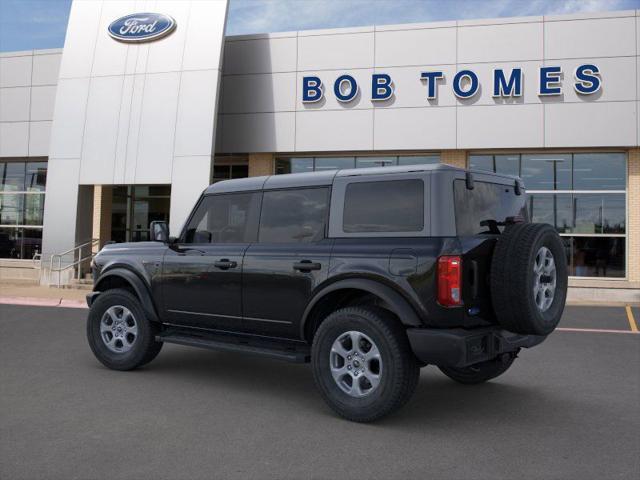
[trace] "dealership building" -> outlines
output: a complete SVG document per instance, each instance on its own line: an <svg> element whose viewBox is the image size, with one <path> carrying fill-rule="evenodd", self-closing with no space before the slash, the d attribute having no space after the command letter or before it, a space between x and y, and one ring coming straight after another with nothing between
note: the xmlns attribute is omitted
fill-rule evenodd
<svg viewBox="0 0 640 480"><path fill-rule="evenodd" d="M531 219L555 225L565 242L573 296L585 298L640 298L640 10L570 15L457 21L234 36L224 36L227 1L73 1L63 49L0 53L0 279L27 279L44 282L71 282L79 259L109 241L147 241L150 220L167 220L176 234L203 189L211 183L230 178L361 167L437 163L521 175L527 188ZM49 271L53 254L55 272Z"/></svg>

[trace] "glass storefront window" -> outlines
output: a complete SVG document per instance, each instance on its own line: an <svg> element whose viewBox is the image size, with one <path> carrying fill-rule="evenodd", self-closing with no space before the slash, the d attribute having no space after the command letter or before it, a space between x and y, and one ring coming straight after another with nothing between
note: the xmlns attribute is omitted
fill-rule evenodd
<svg viewBox="0 0 640 480"><path fill-rule="evenodd" d="M519 176L520 174L520 160L519 155L495 155L495 172L505 174Z"/></svg>
<svg viewBox="0 0 640 480"><path fill-rule="evenodd" d="M383 166L408 165L435 164L440 163L440 158L439 154L428 154L424 155L408 155L400 156L370 155L350 157L289 157L277 158L275 164L275 174L282 174L341 169L378 167Z"/></svg>
<svg viewBox="0 0 640 480"><path fill-rule="evenodd" d="M574 224L572 210L572 199L570 194L528 194L529 210L531 216L532 222L541 223L547 223L554 226L561 233L572 232Z"/></svg>
<svg viewBox="0 0 640 480"><path fill-rule="evenodd" d="M47 170L47 162L26 162L25 189L25 191L32 192L44 192L45 190Z"/></svg>
<svg viewBox="0 0 640 480"><path fill-rule="evenodd" d="M469 159L469 169L492 171L493 172L495 171L495 167L493 159L493 155L471 155Z"/></svg>
<svg viewBox="0 0 640 480"><path fill-rule="evenodd" d="M370 156L372 157L356 157L356 168L384 167L385 166L393 166L397 165L397 157Z"/></svg>
<svg viewBox="0 0 640 480"><path fill-rule="evenodd" d="M572 156L569 154L537 154L533 155L521 155L521 176L524 181L527 190L571 190Z"/></svg>
<svg viewBox="0 0 640 480"><path fill-rule="evenodd" d="M624 277L626 273L625 261L626 237L626 195L627 173L626 154L618 152L598 152L593 153L482 155L469 155L469 167L473 168L515 174L518 168L528 191L529 210L533 221L554 225L567 244L567 253L571 268L571 275L578 276L613 277ZM562 193L553 193L558 190L567 191Z"/></svg>
<svg viewBox="0 0 640 480"><path fill-rule="evenodd" d="M355 167L355 161L354 157L328 157L324 158L315 158L314 167L315 171L331 170L344 169L350 169Z"/></svg>
<svg viewBox="0 0 640 480"><path fill-rule="evenodd" d="M573 187L574 190L626 190L626 156L622 153L589 153L587 154L574 154Z"/></svg>
<svg viewBox="0 0 640 480"><path fill-rule="evenodd" d="M24 216L24 194L13 194L5 193L0 196L0 225L6 226L7 225L22 225Z"/></svg>
<svg viewBox="0 0 640 480"><path fill-rule="evenodd" d="M563 237L567 253L567 259L569 267L569 275L583 277L606 277L621 278L625 276L625 237L618 237L596 236L592 237Z"/></svg>
<svg viewBox="0 0 640 480"><path fill-rule="evenodd" d="M1 177L0 190L7 192L18 192L25 191L25 162L6 162L2 171L3 176Z"/></svg>
<svg viewBox="0 0 640 480"><path fill-rule="evenodd" d="M398 156L398 165L402 166L407 165L435 164L440 163L440 159L439 155L426 155L422 156Z"/></svg>

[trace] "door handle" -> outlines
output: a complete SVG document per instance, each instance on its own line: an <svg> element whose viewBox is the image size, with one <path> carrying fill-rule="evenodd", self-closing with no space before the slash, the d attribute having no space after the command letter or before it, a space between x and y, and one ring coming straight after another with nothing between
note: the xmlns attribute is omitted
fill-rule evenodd
<svg viewBox="0 0 640 480"><path fill-rule="evenodd" d="M219 269L225 270L238 267L237 266L237 262L235 261L231 261L227 259L221 259L219 260L214 262L214 266Z"/></svg>
<svg viewBox="0 0 640 480"><path fill-rule="evenodd" d="M297 270L303 272L308 272L314 270L319 270L323 267L320 263L309 261L311 260L302 260L302 261L294 263L293 266L294 270Z"/></svg>

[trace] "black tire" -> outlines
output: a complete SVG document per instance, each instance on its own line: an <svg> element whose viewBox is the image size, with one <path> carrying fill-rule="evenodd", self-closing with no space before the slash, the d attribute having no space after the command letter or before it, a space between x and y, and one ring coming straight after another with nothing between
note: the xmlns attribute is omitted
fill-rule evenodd
<svg viewBox="0 0 640 480"><path fill-rule="evenodd" d="M459 383L467 385L472 385L482 383L488 381L501 375L508 370L513 363L516 357L515 355L505 354L495 359L462 368L440 366L439 368L446 376Z"/></svg>
<svg viewBox="0 0 640 480"><path fill-rule="evenodd" d="M368 306L345 308L335 311L322 322L314 338L312 349L312 367L316 384L324 400L337 414L349 420L359 422L371 422L392 413L407 402L416 388L419 377L419 367L410 347L406 333L396 317L383 308ZM365 396L356 398L344 392L331 374L330 355L332 346L339 337L349 331L361 332L372 340L379 350L381 361L380 381L376 388Z"/></svg>
<svg viewBox="0 0 640 480"><path fill-rule="evenodd" d="M565 305L568 283L567 274L566 255L563 243L555 229L547 224L524 223L508 226L498 240L493 253L490 278L492 303L499 324L507 330L522 334L548 335L555 329L562 315ZM534 270L536 258L543 246L551 252L555 266L555 287L552 302L544 309L538 306L534 292L537 275ZM544 275L544 283L550 277ZM540 295L552 297L546 292Z"/></svg>
<svg viewBox="0 0 640 480"><path fill-rule="evenodd" d="M97 359L108 368L116 370L131 370L147 364L157 356L161 349L163 344L155 341L155 337L159 330L159 326L150 321L145 314L137 298L127 290L119 289L113 289L101 293L95 301L90 309L87 321L87 336L90 347ZM104 341L101 331L101 321L110 307L124 307L130 311L134 318L137 330L129 350L121 353L112 351Z"/></svg>

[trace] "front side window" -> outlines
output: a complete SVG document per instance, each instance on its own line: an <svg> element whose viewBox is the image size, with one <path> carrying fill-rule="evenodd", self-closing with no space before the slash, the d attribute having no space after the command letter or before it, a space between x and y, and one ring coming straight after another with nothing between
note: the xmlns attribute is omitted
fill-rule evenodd
<svg viewBox="0 0 640 480"><path fill-rule="evenodd" d="M327 218L329 195L327 188L311 188L309 189L294 189L267 191L263 196L262 211L260 220L259 241L263 243L305 243L317 241L324 238L325 227Z"/></svg>
<svg viewBox="0 0 640 480"><path fill-rule="evenodd" d="M257 220L259 213L259 203L260 199L258 193L233 193L235 194L212 195L204 197L193 216L190 220L185 233L184 242L189 244L246 243L255 241L257 232Z"/></svg>
<svg viewBox="0 0 640 480"><path fill-rule="evenodd" d="M421 232L424 228L424 181L417 179L410 180L399 180L350 183L346 188L343 218L343 232L348 233L381 232Z"/></svg>

